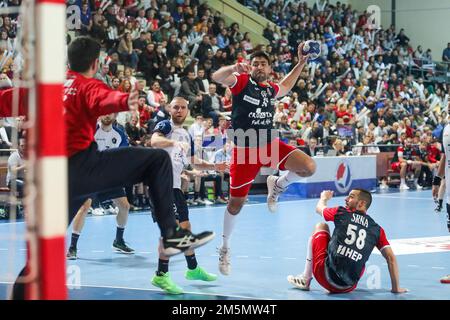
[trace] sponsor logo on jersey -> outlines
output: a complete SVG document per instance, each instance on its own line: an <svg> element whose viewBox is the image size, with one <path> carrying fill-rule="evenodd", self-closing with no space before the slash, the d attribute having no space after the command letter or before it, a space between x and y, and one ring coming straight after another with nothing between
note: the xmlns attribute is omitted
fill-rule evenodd
<svg viewBox="0 0 450 320"><path fill-rule="evenodd" d="M244 95L243 100L255 105L259 105L260 104L260 100L249 96L248 95Z"/></svg>

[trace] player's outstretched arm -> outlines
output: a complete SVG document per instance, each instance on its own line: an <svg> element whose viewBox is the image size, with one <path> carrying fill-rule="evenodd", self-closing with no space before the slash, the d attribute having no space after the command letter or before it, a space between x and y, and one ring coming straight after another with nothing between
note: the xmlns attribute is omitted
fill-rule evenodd
<svg viewBox="0 0 450 320"><path fill-rule="evenodd" d="M385 247L381 252L383 256L386 260L387 262L390 275L392 288L391 291L393 293L404 293L408 291L408 290L400 287L399 280L399 271L397 261L395 255L392 250L391 247Z"/></svg>
<svg viewBox="0 0 450 320"><path fill-rule="evenodd" d="M303 55L302 51L303 45L305 43L301 43L298 47L298 57L299 61L289 73L289 74L285 76L281 82L279 84L279 93L278 91L276 98L281 97L289 93L292 88L296 85L297 81L308 59L308 55Z"/></svg>
<svg viewBox="0 0 450 320"><path fill-rule="evenodd" d="M212 79L213 81L221 84L228 87L232 86L236 83L237 79L235 75L233 73L237 72L237 73L241 74L242 73L250 73L252 69L253 68L249 65L244 63L239 63L230 66L226 66L221 68L212 74Z"/></svg>
<svg viewBox="0 0 450 320"><path fill-rule="evenodd" d="M166 138L162 133L156 132L152 135L151 139L151 143L152 147L157 148L165 148L172 147L176 145L177 141Z"/></svg>

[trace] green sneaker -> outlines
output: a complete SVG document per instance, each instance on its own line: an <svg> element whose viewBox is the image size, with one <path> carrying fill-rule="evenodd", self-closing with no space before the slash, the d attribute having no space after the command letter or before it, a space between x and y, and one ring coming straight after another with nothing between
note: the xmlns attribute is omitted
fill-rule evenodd
<svg viewBox="0 0 450 320"><path fill-rule="evenodd" d="M185 274L186 279L191 280L213 281L217 280L217 275L209 273L199 266L196 267L196 268L192 270L188 269Z"/></svg>
<svg viewBox="0 0 450 320"><path fill-rule="evenodd" d="M170 294L181 294L183 293L183 289L175 284L170 277L169 273L166 273L160 276L159 276L155 274L152 279L151 282L153 285L162 289L167 293Z"/></svg>

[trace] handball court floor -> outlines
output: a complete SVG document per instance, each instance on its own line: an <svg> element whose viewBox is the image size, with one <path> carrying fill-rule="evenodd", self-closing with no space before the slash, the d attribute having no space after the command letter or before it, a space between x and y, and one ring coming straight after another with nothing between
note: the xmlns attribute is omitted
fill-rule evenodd
<svg viewBox="0 0 450 320"><path fill-rule="evenodd" d="M170 264L170 272L173 280L184 289L185 295L169 296L149 283L157 267L158 258L156 245L159 233L148 212L131 213L125 233L125 239L136 252L133 256L114 253L111 247L115 232L116 223L113 215L88 217L78 244L78 260L68 262L67 273L70 299L108 300L121 299L141 300L180 299L198 300L213 299L352 300L379 300L450 299L450 285L440 284L439 279L450 272L450 234L447 229L445 212L435 213L430 191L408 191L399 193L394 190L375 194L369 213L385 230L399 262L401 285L410 290L406 295L395 295L390 293L390 279L386 262L376 248L366 266L366 271L356 290L350 294L329 295L313 280L310 292L304 292L294 288L287 282L286 275L303 272L307 240L315 224L322 219L314 210L318 199L293 200L282 197L277 214L271 214L266 207L265 196L252 196L241 213L231 242L232 272L230 276L223 276L219 274L217 265L218 257L216 248L220 245L224 206L192 207L190 216L194 231L214 230L217 236L212 242L197 250L196 254L200 265L210 272L220 275L217 281L208 283L185 280L186 263L183 254L173 257ZM25 226L23 222L0 223L0 299L6 299L15 276L23 266L25 255L23 236ZM343 205L344 197L335 197L329 202L329 206Z"/></svg>

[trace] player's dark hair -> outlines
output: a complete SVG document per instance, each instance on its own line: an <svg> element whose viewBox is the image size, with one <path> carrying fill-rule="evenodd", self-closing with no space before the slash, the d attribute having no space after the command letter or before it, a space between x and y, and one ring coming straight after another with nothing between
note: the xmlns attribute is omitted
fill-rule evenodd
<svg viewBox="0 0 450 320"><path fill-rule="evenodd" d="M250 57L250 61L251 61L255 58L263 58L267 60L270 65L271 61L271 60L269 56L266 52L262 51L255 51Z"/></svg>
<svg viewBox="0 0 450 320"><path fill-rule="evenodd" d="M369 208L372 202L372 196L370 192L364 189L357 188L352 190L359 191L358 198L358 199L366 202L366 209L370 209Z"/></svg>
<svg viewBox="0 0 450 320"><path fill-rule="evenodd" d="M99 43L95 40L91 38L83 36L84 37L79 37L72 41L68 49L68 58L70 69L76 72L84 72L88 71L90 67L99 57L101 47Z"/></svg>

